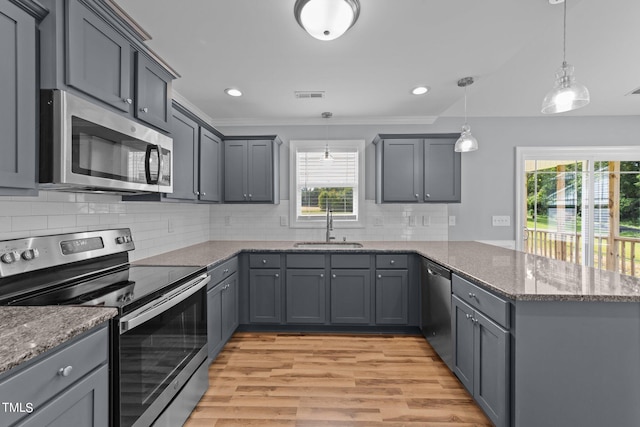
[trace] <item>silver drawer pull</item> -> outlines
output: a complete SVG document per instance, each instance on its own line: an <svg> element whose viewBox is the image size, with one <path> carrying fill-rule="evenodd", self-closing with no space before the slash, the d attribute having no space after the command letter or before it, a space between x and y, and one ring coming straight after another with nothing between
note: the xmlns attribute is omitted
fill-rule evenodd
<svg viewBox="0 0 640 427"><path fill-rule="evenodd" d="M144 113L148 113L149 110L148 107L142 107L144 108L140 108L140 112Z"/></svg>
<svg viewBox="0 0 640 427"><path fill-rule="evenodd" d="M264 258L262 261L263 264L266 264L267 262L266 258L265 260Z"/></svg>
<svg viewBox="0 0 640 427"><path fill-rule="evenodd" d="M67 377L71 374L73 367L70 365L64 368L60 368L58 371L58 375L62 376L63 377Z"/></svg>
<svg viewBox="0 0 640 427"><path fill-rule="evenodd" d="M395 264L395 260L390 260L390 264L393 265Z"/></svg>
<svg viewBox="0 0 640 427"><path fill-rule="evenodd" d="M475 294L470 292L469 294L468 294L470 298L477 298Z"/></svg>
<svg viewBox="0 0 640 427"><path fill-rule="evenodd" d="M332 274L332 278L336 279L335 278L338 276L336 274Z"/></svg>
<svg viewBox="0 0 640 427"><path fill-rule="evenodd" d="M277 272L275 275L275 278L279 278L279 274Z"/></svg>

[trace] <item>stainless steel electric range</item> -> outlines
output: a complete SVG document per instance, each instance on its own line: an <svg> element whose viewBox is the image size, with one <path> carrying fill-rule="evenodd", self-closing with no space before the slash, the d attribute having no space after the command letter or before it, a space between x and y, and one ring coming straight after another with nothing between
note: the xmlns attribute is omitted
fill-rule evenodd
<svg viewBox="0 0 640 427"><path fill-rule="evenodd" d="M210 279L203 267L130 265L128 252L135 249L130 229L114 229L0 241L0 305L22 305L27 306L62 305L106 306L119 308L119 316L112 321L110 369L111 425L117 427L148 426L160 419L168 419L163 412L178 396L181 408L189 407L183 395L188 394L194 406L208 386L207 371L206 286ZM182 390L187 382L189 390Z"/></svg>

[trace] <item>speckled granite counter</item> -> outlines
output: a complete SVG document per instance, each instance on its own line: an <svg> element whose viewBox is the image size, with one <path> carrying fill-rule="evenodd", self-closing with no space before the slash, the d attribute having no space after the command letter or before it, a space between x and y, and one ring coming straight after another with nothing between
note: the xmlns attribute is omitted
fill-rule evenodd
<svg viewBox="0 0 640 427"><path fill-rule="evenodd" d="M525 301L599 301L640 302L640 279L606 271L595 269L477 242L371 242L362 242L363 247L356 249L335 248L330 250L353 253L364 252L414 252L439 263L458 274L510 299ZM295 241L210 241L204 243L137 261L138 264L213 266L241 252L324 251L321 249L300 249L294 247Z"/></svg>
<svg viewBox="0 0 640 427"><path fill-rule="evenodd" d="M29 307L11 307L1 306L0 311L0 373L8 370L59 345L76 336L110 319L118 314L117 309L113 308L57 306Z"/></svg>

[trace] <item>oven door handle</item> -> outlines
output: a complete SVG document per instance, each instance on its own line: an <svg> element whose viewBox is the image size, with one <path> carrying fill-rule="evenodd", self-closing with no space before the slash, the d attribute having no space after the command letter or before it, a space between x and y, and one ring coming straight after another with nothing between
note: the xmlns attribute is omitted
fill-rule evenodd
<svg viewBox="0 0 640 427"><path fill-rule="evenodd" d="M210 282L211 278L208 274L204 274L183 285L170 294L163 297L159 300L155 300L127 315L121 318L119 323L120 327L120 335L133 329L161 313L175 306L200 290Z"/></svg>

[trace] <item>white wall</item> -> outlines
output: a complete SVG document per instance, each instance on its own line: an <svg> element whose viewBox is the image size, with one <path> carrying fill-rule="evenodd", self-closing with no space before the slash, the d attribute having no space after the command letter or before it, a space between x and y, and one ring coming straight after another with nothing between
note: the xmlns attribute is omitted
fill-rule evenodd
<svg viewBox="0 0 640 427"><path fill-rule="evenodd" d="M144 202L122 202L120 196L108 195L41 191L37 197L0 197L0 240L42 235L122 227L131 228L136 248L129 256L132 261L209 240L210 209L208 205ZM170 223L173 231L169 232Z"/></svg>
<svg viewBox="0 0 640 427"><path fill-rule="evenodd" d="M476 240L515 241L515 146L585 146L640 145L640 120L639 116L611 117L577 117L561 115L533 118L469 118L469 124L481 147L475 152L462 154L462 203L445 205L449 215L456 216L456 225L448 227L448 240ZM372 141L377 133L440 133L459 132L462 122L461 118L438 119L433 125L397 126L359 126L329 125L329 139L366 139L366 199L371 202L375 197L374 164L375 156ZM278 134L284 143L281 149L281 193L283 199L289 199L289 187L288 152L289 140L324 139L327 132L326 125L315 126L231 127L218 129L225 135ZM511 215L511 227L493 227L490 220L493 215ZM212 207L212 234L219 225L215 217L220 207ZM376 208L376 205L367 204L367 209Z"/></svg>

